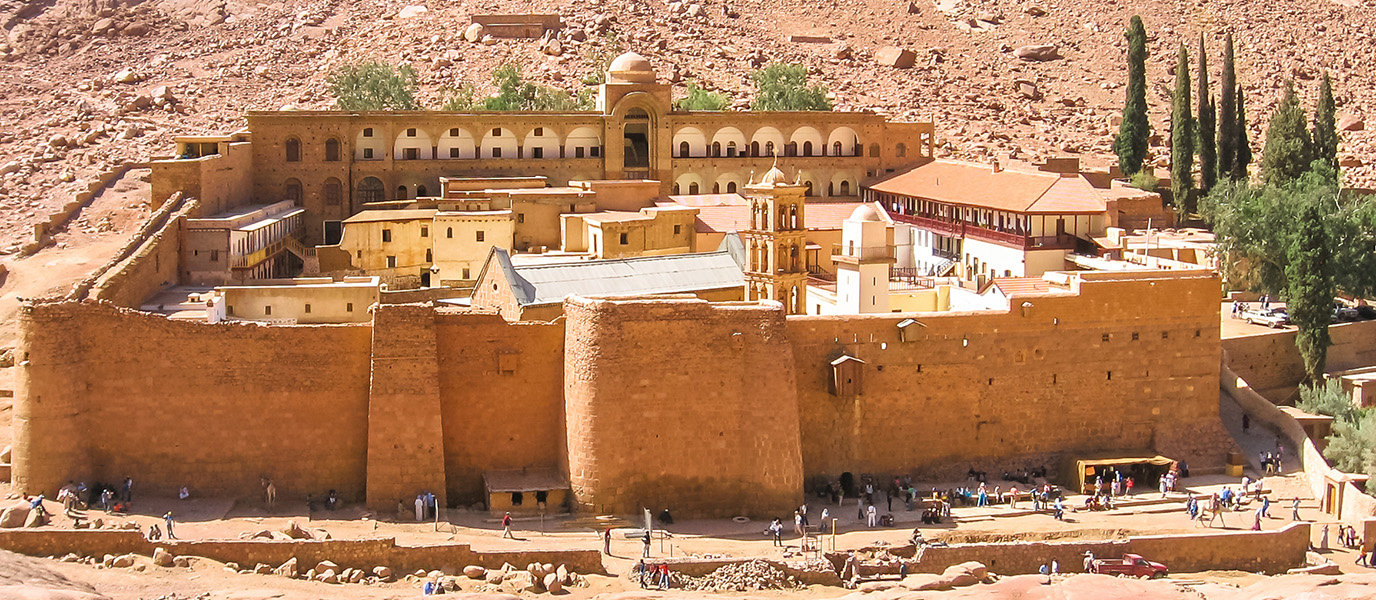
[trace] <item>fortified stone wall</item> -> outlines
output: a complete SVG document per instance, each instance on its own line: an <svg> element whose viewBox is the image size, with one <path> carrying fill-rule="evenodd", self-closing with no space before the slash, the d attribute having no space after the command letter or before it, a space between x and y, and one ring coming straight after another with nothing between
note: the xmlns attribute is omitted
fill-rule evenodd
<svg viewBox="0 0 1376 600"><path fill-rule="evenodd" d="M207 324L175 321L102 303L40 301L20 309L21 353L15 411L15 481L17 489L54 496L58 487L70 480L115 483L130 475L143 493L170 495L185 484L198 494L252 497L260 493L259 476L273 477L283 498L337 489L345 499L361 498L368 427L368 373L371 327L364 325L273 327L242 323Z"/></svg>
<svg viewBox="0 0 1376 600"><path fill-rule="evenodd" d="M1296 330L1287 330L1230 338L1222 341L1222 346L1229 356L1229 365L1259 393L1276 403L1289 403L1297 386L1304 377L1303 361L1295 344ZM1343 370L1376 364L1376 320L1332 325L1329 330L1333 345L1328 349L1327 365L1328 371Z"/></svg>
<svg viewBox="0 0 1376 600"><path fill-rule="evenodd" d="M1188 461L1195 471L1222 467L1231 443L1217 416L1218 348L1217 278L1204 274L1174 278L1113 274L1113 280L1095 281L1092 274L1076 274L1086 278L1075 295L1013 296L1010 311L918 315L902 336L899 326L908 316L791 317L788 322L797 376L806 475L835 478L843 472L914 473L924 478L962 478L970 467L993 473L1019 467L1046 465L1054 470L1064 454L1150 449ZM863 360L858 396L836 396L830 391L831 361L845 354Z"/></svg>
<svg viewBox="0 0 1376 600"><path fill-rule="evenodd" d="M632 513L643 507L670 507L684 514L714 516L779 514L801 504L802 469L794 376L784 315L778 303L712 304L686 295L631 299L587 299L572 297L566 300L565 401L569 471L578 508L598 513Z"/></svg>

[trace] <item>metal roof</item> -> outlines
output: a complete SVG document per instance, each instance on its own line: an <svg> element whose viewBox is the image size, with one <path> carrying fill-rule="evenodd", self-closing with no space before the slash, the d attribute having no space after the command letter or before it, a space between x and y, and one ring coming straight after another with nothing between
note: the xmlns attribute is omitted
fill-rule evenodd
<svg viewBox="0 0 1376 600"><path fill-rule="evenodd" d="M682 254L513 267L504 252L493 252L498 267L506 270L518 302L523 306L560 303L570 294L585 296L612 296L679 293L744 286L744 278L741 269L727 250L720 250L715 252Z"/></svg>

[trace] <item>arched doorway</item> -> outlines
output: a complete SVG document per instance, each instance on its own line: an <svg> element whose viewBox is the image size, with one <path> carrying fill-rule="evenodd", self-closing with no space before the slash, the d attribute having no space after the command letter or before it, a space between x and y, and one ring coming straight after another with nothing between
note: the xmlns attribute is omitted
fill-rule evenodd
<svg viewBox="0 0 1376 600"><path fill-rule="evenodd" d="M625 170L648 170L651 164L650 149L650 130L651 126L649 114L642 108L632 108L627 112L623 133L623 166ZM640 176L648 177L648 172Z"/></svg>
<svg viewBox="0 0 1376 600"><path fill-rule="evenodd" d="M380 202L384 200L384 185L382 181L375 177L367 177L360 182L358 186L358 201L364 204L369 203Z"/></svg>

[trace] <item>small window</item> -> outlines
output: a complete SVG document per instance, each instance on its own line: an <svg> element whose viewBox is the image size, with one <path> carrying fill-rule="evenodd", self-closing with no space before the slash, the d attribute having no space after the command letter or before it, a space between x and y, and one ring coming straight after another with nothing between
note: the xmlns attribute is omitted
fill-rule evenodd
<svg viewBox="0 0 1376 600"><path fill-rule="evenodd" d="M1201 337L1201 330L1197 329L1196 330L1194 333L1194 337L1197 338Z"/></svg>
<svg viewBox="0 0 1376 600"><path fill-rule="evenodd" d="M428 226L421 226L420 231L420 237L429 237L428 234Z"/></svg>
<svg viewBox="0 0 1376 600"><path fill-rule="evenodd" d="M619 241L621 245L628 245L628 233L620 233L619 236Z"/></svg>
<svg viewBox="0 0 1376 600"><path fill-rule="evenodd" d="M541 127L536 127L534 130L534 136L537 137L543 137L543 128Z"/></svg>
<svg viewBox="0 0 1376 600"><path fill-rule="evenodd" d="M502 158L502 149L499 147L493 147L492 150L492 158Z"/></svg>
<svg viewBox="0 0 1376 600"><path fill-rule="evenodd" d="M447 233L446 237L449 238L453 238L453 228L448 226L446 234Z"/></svg>
<svg viewBox="0 0 1376 600"><path fill-rule="evenodd" d="M500 137L501 135L501 129L499 128L494 128L492 131L491 135L494 137Z"/></svg>
<svg viewBox="0 0 1376 600"><path fill-rule="evenodd" d="M417 133L417 132L416 128L408 128L406 132L407 137L416 137Z"/></svg>
<svg viewBox="0 0 1376 600"><path fill-rule="evenodd" d="M356 257L357 259L361 259L362 257L362 252L363 251L360 250L356 251Z"/></svg>
<svg viewBox="0 0 1376 600"><path fill-rule="evenodd" d="M585 149L582 147L575 147L575 158L585 158Z"/></svg>
<svg viewBox="0 0 1376 600"><path fill-rule="evenodd" d="M525 217L524 213L518 213L517 216L517 223L525 223Z"/></svg>
<svg viewBox="0 0 1376 600"><path fill-rule="evenodd" d="M331 138L325 142L325 160L330 162L339 161L340 159L340 142L336 139Z"/></svg>
<svg viewBox="0 0 1376 600"><path fill-rule="evenodd" d="M349 302L351 303L346 303L346 312L353 312L354 308L354 307L353 303Z"/></svg>
<svg viewBox="0 0 1376 600"><path fill-rule="evenodd" d="M470 278L470 269L466 267L462 269L462 277L465 281L466 280Z"/></svg>
<svg viewBox="0 0 1376 600"><path fill-rule="evenodd" d="M386 256L386 268L396 268L397 263L395 256Z"/></svg>
<svg viewBox="0 0 1376 600"><path fill-rule="evenodd" d="M459 148L455 147L450 147L449 154L450 158L460 158L461 156Z"/></svg>
<svg viewBox="0 0 1376 600"><path fill-rule="evenodd" d="M432 263L433 261L432 249L428 248L427 247L425 257L425 263Z"/></svg>
<svg viewBox="0 0 1376 600"><path fill-rule="evenodd" d="M218 250L211 250L211 254L210 258L211 262L218 262L219 258L219 254Z"/></svg>
<svg viewBox="0 0 1376 600"><path fill-rule="evenodd" d="M391 242L392 238L390 229L382 229L382 242L386 243Z"/></svg>
<svg viewBox="0 0 1376 600"><path fill-rule="evenodd" d="M480 230L476 232L476 242L485 242L485 232Z"/></svg>
<svg viewBox="0 0 1376 600"><path fill-rule="evenodd" d="M458 137L461 135L460 130L459 128L451 128L449 131L449 136L452 137Z"/></svg>
<svg viewBox="0 0 1376 600"><path fill-rule="evenodd" d="M1111 336L1111 334L1105 333L1104 332L1101 339L1103 343L1107 343L1110 342Z"/></svg>
<svg viewBox="0 0 1376 600"><path fill-rule="evenodd" d="M374 133L373 132L373 128L364 128L363 133L363 137L369 138L373 137Z"/></svg>
<svg viewBox="0 0 1376 600"><path fill-rule="evenodd" d="M1112 373L1113 372L1109 371L1107 373L1107 380L1111 380L1112 378Z"/></svg>
<svg viewBox="0 0 1376 600"><path fill-rule="evenodd" d="M1140 337L1138 332L1133 332L1131 335L1131 340L1134 341L1139 341Z"/></svg>
<svg viewBox="0 0 1376 600"><path fill-rule="evenodd" d="M300 161L301 142L295 138L291 138L286 141L285 146L285 160L288 162L296 162Z"/></svg>
<svg viewBox="0 0 1376 600"><path fill-rule="evenodd" d="M1166 331L1162 331L1161 334L1161 339L1165 340L1169 339L1169 333Z"/></svg>
<svg viewBox="0 0 1376 600"><path fill-rule="evenodd" d="M272 307L269 305L264 307L264 315L269 317L272 313Z"/></svg>
<svg viewBox="0 0 1376 600"><path fill-rule="evenodd" d="M404 158L407 160L416 160L418 157L418 148L404 148Z"/></svg>
<svg viewBox="0 0 1376 600"><path fill-rule="evenodd" d="M591 157L595 158L600 156L600 147L591 147L589 150Z"/></svg>
<svg viewBox="0 0 1376 600"><path fill-rule="evenodd" d="M363 158L370 159L374 158L374 148L363 148Z"/></svg>
<svg viewBox="0 0 1376 600"><path fill-rule="evenodd" d="M543 147L536 147L532 149L532 158L536 159L540 159L544 158L543 151Z"/></svg>
<svg viewBox="0 0 1376 600"><path fill-rule="evenodd" d="M673 231L674 235L680 235L682 226L680 225L674 225Z"/></svg>
<svg viewBox="0 0 1376 600"><path fill-rule="evenodd" d="M309 315L312 311L311 305L310 303L306 303L304 307L304 312Z"/></svg>

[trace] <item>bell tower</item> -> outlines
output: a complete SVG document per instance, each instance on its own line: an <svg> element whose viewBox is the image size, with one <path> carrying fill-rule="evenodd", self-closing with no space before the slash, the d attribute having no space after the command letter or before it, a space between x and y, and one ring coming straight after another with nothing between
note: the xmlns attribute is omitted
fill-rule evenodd
<svg viewBox="0 0 1376 600"><path fill-rule="evenodd" d="M745 300L769 299L781 302L786 314L802 314L806 312L807 270L805 246L805 185L788 182L783 172L777 168L777 155L774 166L757 183L753 181L742 188L751 208L751 216L748 228L741 233L747 253L745 275Z"/></svg>

